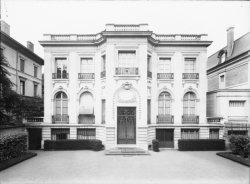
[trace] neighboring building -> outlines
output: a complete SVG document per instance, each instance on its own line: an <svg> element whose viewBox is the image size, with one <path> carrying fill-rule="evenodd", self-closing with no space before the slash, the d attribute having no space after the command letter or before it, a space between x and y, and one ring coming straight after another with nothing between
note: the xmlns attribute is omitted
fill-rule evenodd
<svg viewBox="0 0 250 184"><path fill-rule="evenodd" d="M158 35L148 30L147 24L131 25L121 25L107 24L105 30L98 34L84 35L58 35L44 34L44 40L40 42L45 52L44 81L45 89L44 93L45 113L44 122L36 127L42 127L42 140L77 139L101 139L107 150L113 147L139 147L145 149L151 144L153 139L157 138L160 142L160 147L177 148L177 139L194 139L221 138L223 134L221 125L207 123L206 112L206 102L207 80L206 74L207 48L212 42L202 39L207 35Z"/></svg>
<svg viewBox="0 0 250 184"><path fill-rule="evenodd" d="M27 41L27 47L25 47L10 36L10 28L8 24L1 20L1 48L3 49L3 53L5 57L9 64L6 68L10 74L10 80L14 83L13 88L17 93L26 97L42 97L42 65L44 64L44 60L40 57L34 53L34 46L31 42Z"/></svg>
<svg viewBox="0 0 250 184"><path fill-rule="evenodd" d="M207 105L207 115L211 121L220 121L225 123L225 136L232 134L246 134L250 135L250 92L250 31L246 34L234 41L234 28L230 27L227 31L227 46L221 49L212 55L208 59L207 70L208 82Z"/></svg>

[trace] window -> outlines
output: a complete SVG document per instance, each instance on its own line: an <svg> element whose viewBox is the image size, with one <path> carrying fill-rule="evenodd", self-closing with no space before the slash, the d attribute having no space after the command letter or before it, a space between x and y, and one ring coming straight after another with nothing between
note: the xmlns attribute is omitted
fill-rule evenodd
<svg viewBox="0 0 250 184"><path fill-rule="evenodd" d="M124 68L129 67L127 68L131 67L135 67L136 63L136 52L134 51L119 51L118 54L118 67L126 67Z"/></svg>
<svg viewBox="0 0 250 184"><path fill-rule="evenodd" d="M102 99L102 121L101 119L102 124L105 124L105 118L106 104L106 100L104 99Z"/></svg>
<svg viewBox="0 0 250 184"><path fill-rule="evenodd" d="M151 72L152 71L151 67L152 69L152 64L151 57L149 54L147 57L147 71Z"/></svg>
<svg viewBox="0 0 250 184"><path fill-rule="evenodd" d="M159 61L159 73L171 73L171 58L160 58Z"/></svg>
<svg viewBox="0 0 250 184"><path fill-rule="evenodd" d="M55 121L63 122L67 122L68 120L68 102L67 95L63 92L58 92L55 96Z"/></svg>
<svg viewBox="0 0 250 184"><path fill-rule="evenodd" d="M209 129L209 138L212 139L219 139L219 129Z"/></svg>
<svg viewBox="0 0 250 184"><path fill-rule="evenodd" d="M226 58L226 53L225 52L221 55L220 60L221 63L225 62Z"/></svg>
<svg viewBox="0 0 250 184"><path fill-rule="evenodd" d="M228 130L228 135L248 135L248 131L246 130Z"/></svg>
<svg viewBox="0 0 250 184"><path fill-rule="evenodd" d="M20 95L25 95L25 81L22 81L21 79L20 84Z"/></svg>
<svg viewBox="0 0 250 184"><path fill-rule="evenodd" d="M20 71L24 72L24 67L25 63L24 59L20 59Z"/></svg>
<svg viewBox="0 0 250 184"><path fill-rule="evenodd" d="M36 66L34 66L34 77L38 77L37 76L38 67Z"/></svg>
<svg viewBox="0 0 250 184"><path fill-rule="evenodd" d="M188 92L184 95L183 106L183 114L186 115L195 115L196 113L196 95L192 92Z"/></svg>
<svg viewBox="0 0 250 184"><path fill-rule="evenodd" d="M81 58L81 73L94 73L94 66L93 59L91 58Z"/></svg>
<svg viewBox="0 0 250 184"><path fill-rule="evenodd" d="M34 84L34 97L37 97L37 91L38 85L36 84Z"/></svg>
<svg viewBox="0 0 250 184"><path fill-rule="evenodd" d="M220 78L219 85L221 89L225 88L225 75L220 75Z"/></svg>
<svg viewBox="0 0 250 184"><path fill-rule="evenodd" d="M69 139L70 131L68 128L52 128L51 131L51 140L62 140Z"/></svg>
<svg viewBox="0 0 250 184"><path fill-rule="evenodd" d="M68 78L67 75L67 67L66 58L56 58L56 78L59 79L64 79Z"/></svg>
<svg viewBox="0 0 250 184"><path fill-rule="evenodd" d="M89 139L87 140L92 139L96 139L96 130L91 128L89 129L77 129L77 139L86 139L84 140Z"/></svg>
<svg viewBox="0 0 250 184"><path fill-rule="evenodd" d="M151 122L151 101L149 98L147 101L147 121L149 125Z"/></svg>
<svg viewBox="0 0 250 184"><path fill-rule="evenodd" d="M184 65L185 69L185 73L195 73L195 68L196 58L185 58L185 67Z"/></svg>
<svg viewBox="0 0 250 184"><path fill-rule="evenodd" d="M171 95L167 92L163 92L159 95L158 104L158 114L161 115L170 115L171 113Z"/></svg>
<svg viewBox="0 0 250 184"><path fill-rule="evenodd" d="M102 57L101 70L102 71L106 71L106 56L104 54Z"/></svg>
<svg viewBox="0 0 250 184"><path fill-rule="evenodd" d="M199 139L199 129L181 129L181 139Z"/></svg>
<svg viewBox="0 0 250 184"><path fill-rule="evenodd" d="M79 103L79 123L82 124L91 124L95 123L94 108L94 102L93 95L89 92L85 92L81 94Z"/></svg>
<svg viewBox="0 0 250 184"><path fill-rule="evenodd" d="M229 101L229 107L244 107L245 105L245 101Z"/></svg>

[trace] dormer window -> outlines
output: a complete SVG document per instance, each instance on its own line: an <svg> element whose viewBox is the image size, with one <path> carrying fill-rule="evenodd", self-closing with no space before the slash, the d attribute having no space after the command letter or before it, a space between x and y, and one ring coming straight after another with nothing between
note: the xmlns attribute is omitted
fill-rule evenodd
<svg viewBox="0 0 250 184"><path fill-rule="evenodd" d="M226 50L221 50L218 55L219 61L220 59L219 64L221 63L224 63L226 60L227 54Z"/></svg>
<svg viewBox="0 0 250 184"><path fill-rule="evenodd" d="M226 54L224 53L223 53L220 58L221 62L221 63L225 62L226 58Z"/></svg>

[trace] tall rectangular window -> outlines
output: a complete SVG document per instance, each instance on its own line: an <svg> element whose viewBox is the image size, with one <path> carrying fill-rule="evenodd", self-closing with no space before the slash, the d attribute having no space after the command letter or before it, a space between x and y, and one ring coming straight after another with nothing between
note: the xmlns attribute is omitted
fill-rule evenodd
<svg viewBox="0 0 250 184"><path fill-rule="evenodd" d="M151 101L149 98L147 101L147 123L150 124L151 124Z"/></svg>
<svg viewBox="0 0 250 184"><path fill-rule="evenodd" d="M196 58L185 58L185 64L184 69L185 67L185 73L195 73Z"/></svg>
<svg viewBox="0 0 250 184"><path fill-rule="evenodd" d="M37 97L37 91L38 85L36 84L34 84L34 97Z"/></svg>
<svg viewBox="0 0 250 184"><path fill-rule="evenodd" d="M106 71L106 56L104 54L102 57L101 67L101 71Z"/></svg>
<svg viewBox="0 0 250 184"><path fill-rule="evenodd" d="M118 67L135 67L136 65L136 52L134 51L119 51L118 54Z"/></svg>
<svg viewBox="0 0 250 184"><path fill-rule="evenodd" d="M105 118L106 104L106 100L104 99L102 99L102 119L101 117L102 121L101 119L102 124L105 124Z"/></svg>
<svg viewBox="0 0 250 184"><path fill-rule="evenodd" d="M147 71L151 72L152 70L152 64L151 57L149 54L147 57Z"/></svg>
<svg viewBox="0 0 250 184"><path fill-rule="evenodd" d="M81 58L81 73L94 73L94 66L93 59L91 58Z"/></svg>
<svg viewBox="0 0 250 184"><path fill-rule="evenodd" d="M20 71L24 72L24 69L25 65L24 67L25 63L24 59L20 59Z"/></svg>
<svg viewBox="0 0 250 184"><path fill-rule="evenodd" d="M56 58L56 70L57 78L67 78L67 65L66 58Z"/></svg>
<svg viewBox="0 0 250 184"><path fill-rule="evenodd" d="M159 73L171 73L171 58L160 58L159 61Z"/></svg>
<svg viewBox="0 0 250 184"><path fill-rule="evenodd" d="M38 77L37 76L38 67L36 66L34 66L34 77Z"/></svg>
<svg viewBox="0 0 250 184"><path fill-rule="evenodd" d="M20 95L25 95L25 81L20 80Z"/></svg>

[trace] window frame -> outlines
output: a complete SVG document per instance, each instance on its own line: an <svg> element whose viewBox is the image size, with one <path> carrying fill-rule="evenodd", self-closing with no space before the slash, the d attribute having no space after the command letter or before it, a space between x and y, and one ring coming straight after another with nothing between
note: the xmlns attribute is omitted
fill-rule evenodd
<svg viewBox="0 0 250 184"><path fill-rule="evenodd" d="M158 70L159 72L157 73L171 73L172 69L172 59L173 58L169 57L165 56L167 57L161 56L158 58ZM166 62L163 62L164 61Z"/></svg>
<svg viewBox="0 0 250 184"><path fill-rule="evenodd" d="M195 57L184 57L184 73L198 73L196 72L197 70L197 58ZM194 62L193 63L192 65L189 63L191 63L190 61ZM191 65L193 67L190 67ZM186 63L189 62L188 64Z"/></svg>
<svg viewBox="0 0 250 184"><path fill-rule="evenodd" d="M20 95L21 95L25 96L25 80L20 79Z"/></svg>
<svg viewBox="0 0 250 184"><path fill-rule="evenodd" d="M131 49L133 50L118 50L117 55L117 67L120 68L134 68L138 67L137 58L137 50ZM133 54L134 54L133 59L134 60L130 63L128 62L129 58L128 60L129 57L128 57L125 59L123 60L119 58L121 57L120 54L122 55L123 54L130 54L128 53ZM125 61L126 59L126 62L123 63L123 61Z"/></svg>
<svg viewBox="0 0 250 184"><path fill-rule="evenodd" d="M164 91L160 93L158 97L158 115L171 115L172 113L172 97L170 93L166 91ZM161 97L163 94L163 99L161 99ZM163 106L160 105L162 104ZM162 112L164 113L161 113Z"/></svg>
<svg viewBox="0 0 250 184"><path fill-rule="evenodd" d="M25 73L25 59L20 57L20 71L24 73Z"/></svg>
<svg viewBox="0 0 250 184"><path fill-rule="evenodd" d="M192 116L192 115L196 115L197 113L196 114L197 106L196 102L197 100L197 96L193 91L189 91L185 93L183 99L183 115ZM195 95L194 96L194 98L191 98L191 94ZM187 98L186 100L185 97L188 93L189 94Z"/></svg>
<svg viewBox="0 0 250 184"><path fill-rule="evenodd" d="M37 78L38 78L38 66L34 65L34 77Z"/></svg>
<svg viewBox="0 0 250 184"><path fill-rule="evenodd" d="M198 128L189 128L185 129L187 128L182 128L181 131L181 139L186 139L184 140L191 139L200 139L200 129ZM192 136L190 133L193 132L199 135L197 137L197 135L193 137ZM183 132L187 133L186 134L184 137ZM186 136L188 137L185 137Z"/></svg>

